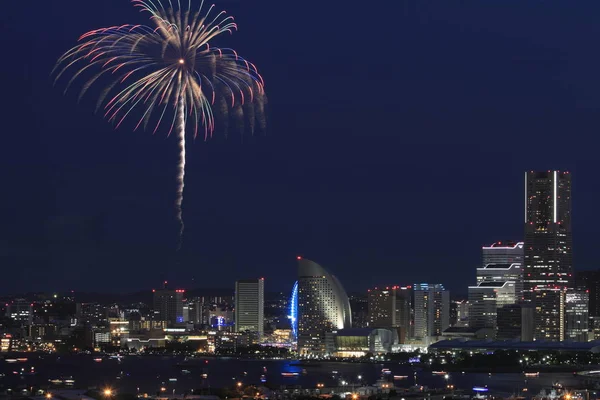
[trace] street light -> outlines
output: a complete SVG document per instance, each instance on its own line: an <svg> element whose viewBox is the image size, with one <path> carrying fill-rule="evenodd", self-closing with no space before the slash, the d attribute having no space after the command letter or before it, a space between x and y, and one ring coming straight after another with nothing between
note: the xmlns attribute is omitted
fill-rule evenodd
<svg viewBox="0 0 600 400"><path fill-rule="evenodd" d="M48 399L51 399L52 398L52 394L50 393L46 393L45 397Z"/></svg>
<svg viewBox="0 0 600 400"><path fill-rule="evenodd" d="M111 389L110 388L106 388L103 393L105 397L108 397L112 396L113 393Z"/></svg>

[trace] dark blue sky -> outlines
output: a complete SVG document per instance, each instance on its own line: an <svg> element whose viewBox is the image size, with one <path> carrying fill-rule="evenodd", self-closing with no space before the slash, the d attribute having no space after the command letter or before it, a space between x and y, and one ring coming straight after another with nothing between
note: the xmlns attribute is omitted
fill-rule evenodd
<svg viewBox="0 0 600 400"><path fill-rule="evenodd" d="M522 239L524 169L566 169L573 172L574 257L576 269L597 268L598 201L600 195L598 153L600 125L600 31L598 2L482 1L385 1L366 2L328 1L222 0L215 3L235 15L241 30L216 44L235 48L261 69L269 98L268 135L240 140L197 142L189 146L184 205L186 232L182 254L174 256L177 234L174 210L177 145L173 137L113 128L93 112L93 106L52 87L50 72L58 56L73 45L80 34L99 27L147 21L127 0L8 2L0 15L2 48L2 106L0 263L3 269L0 293L28 290L134 290L152 287L165 277L183 287L207 286L232 287L234 279L265 276L268 290L290 289L296 272L295 255L300 253L332 270L351 291L385 283L441 282L458 292L466 292L480 258L480 246L501 239Z"/></svg>

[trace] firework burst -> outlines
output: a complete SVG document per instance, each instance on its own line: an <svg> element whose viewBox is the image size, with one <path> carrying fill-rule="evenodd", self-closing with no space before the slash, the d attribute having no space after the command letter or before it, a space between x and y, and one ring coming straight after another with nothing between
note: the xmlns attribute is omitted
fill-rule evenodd
<svg viewBox="0 0 600 400"><path fill-rule="evenodd" d="M186 154L186 126L192 125L194 138L201 134L205 140L213 135L215 127L215 114L232 115L252 132L256 124L264 125L264 83L255 66L231 49L212 47L210 42L218 36L238 29L234 19L223 11L217 13L212 5L204 8L204 0L194 9L190 0L182 6L181 0L167 0L164 4L159 0L131 0L134 6L148 13L154 26L134 25L113 26L90 31L79 38L79 44L68 51L59 59L53 72L55 82L68 75L65 94L76 81L84 80L79 96L80 100L93 84L102 85L103 89L97 100L97 110L103 108L104 116L118 128L128 117L137 121L134 129L152 127L154 133L164 127L170 137L174 130L178 137L180 152L176 208L180 229L178 249L181 245L183 230L182 208Z"/></svg>

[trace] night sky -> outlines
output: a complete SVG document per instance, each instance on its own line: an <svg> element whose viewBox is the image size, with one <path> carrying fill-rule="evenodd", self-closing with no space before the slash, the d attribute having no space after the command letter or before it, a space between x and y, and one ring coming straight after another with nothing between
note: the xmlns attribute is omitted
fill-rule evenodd
<svg viewBox="0 0 600 400"><path fill-rule="evenodd" d="M598 154L600 126L600 2L482 1L339 1L220 0L215 3L235 16L240 30L217 41L217 45L234 48L257 65L265 80L269 100L267 133L251 137L189 142L184 207L186 228L182 253L175 254L178 228L174 211L177 146L175 137L114 127L94 113L93 101L77 104L76 94L62 96L63 87L53 87L50 73L57 58L89 29L148 21L126 0L5 1L0 18L2 49L2 115L0 225L0 294L39 290L125 291L151 288L166 278L180 287L232 287L235 279L266 277L266 290L290 290L296 274L295 255L300 254L317 261L338 276L348 290L363 290L372 285L442 282L455 292L466 293L466 285L473 283L482 245L505 239L523 239L523 183L525 169L563 169L573 172L574 269L596 269L600 194Z"/></svg>

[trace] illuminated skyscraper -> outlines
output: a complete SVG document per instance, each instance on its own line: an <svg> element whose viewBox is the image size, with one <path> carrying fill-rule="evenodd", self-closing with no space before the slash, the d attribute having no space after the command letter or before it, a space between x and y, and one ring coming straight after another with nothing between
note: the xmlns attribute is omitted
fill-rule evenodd
<svg viewBox="0 0 600 400"><path fill-rule="evenodd" d="M571 215L571 176L569 172L553 171L537 172L531 171L525 173L525 205L524 299L533 302L536 309L535 334L536 340L544 340L559 341L564 339L564 314L559 308L564 305L563 291L573 287Z"/></svg>
<svg viewBox="0 0 600 400"><path fill-rule="evenodd" d="M576 280L575 289L579 290L588 291L589 299L589 317L600 317L600 270L593 271L576 271Z"/></svg>
<svg viewBox="0 0 600 400"><path fill-rule="evenodd" d="M183 312L183 296L185 291L180 289L172 290L167 289L167 282L165 282L164 288L159 290L153 290L153 319L156 321L166 321L169 326L174 326L185 323Z"/></svg>
<svg viewBox="0 0 600 400"><path fill-rule="evenodd" d="M264 330L264 278L259 279L243 280L237 281L235 285L235 332L245 332L247 331L256 333L261 337Z"/></svg>
<svg viewBox="0 0 600 400"><path fill-rule="evenodd" d="M396 294L397 286L382 288L376 288L368 290L368 311L369 327L380 328L390 328L396 326Z"/></svg>
<svg viewBox="0 0 600 400"><path fill-rule="evenodd" d="M565 297L565 318L566 324L565 335L565 339L580 342L584 342L588 340L589 296L589 292L583 291L569 290L564 293Z"/></svg>
<svg viewBox="0 0 600 400"><path fill-rule="evenodd" d="M482 248L482 267L477 269L477 284L484 282L513 282L515 287L515 298L513 302L517 302L522 300L523 292L523 272L524 242L500 241Z"/></svg>
<svg viewBox="0 0 600 400"><path fill-rule="evenodd" d="M378 328L399 328L400 341L405 340L410 334L411 322L412 290L411 286L402 287L398 286L393 286L382 288L376 288L368 290L368 315L369 327Z"/></svg>
<svg viewBox="0 0 600 400"><path fill-rule="evenodd" d="M327 333L351 327L351 311L348 297L341 284L337 278L315 262L298 257L298 350L300 354L324 354L326 350L325 337Z"/></svg>
<svg viewBox="0 0 600 400"><path fill-rule="evenodd" d="M414 337L425 340L430 337L441 336L443 331L449 327L450 307L450 297L449 292L440 284L429 284L423 283L413 285L414 295Z"/></svg>
<svg viewBox="0 0 600 400"><path fill-rule="evenodd" d="M470 308L469 311L469 326L473 328L489 328L491 331L490 335L494 337L497 326L497 313L498 309L506 305L515 304L517 298L515 288L515 282L511 281L484 281L475 286L469 286L468 291Z"/></svg>

